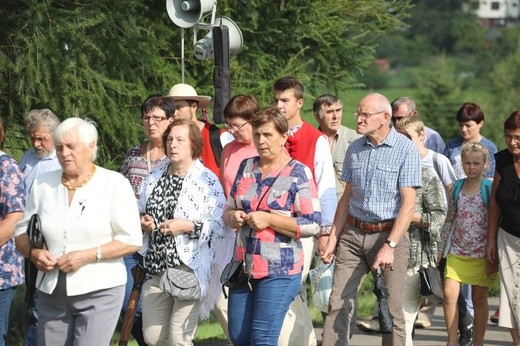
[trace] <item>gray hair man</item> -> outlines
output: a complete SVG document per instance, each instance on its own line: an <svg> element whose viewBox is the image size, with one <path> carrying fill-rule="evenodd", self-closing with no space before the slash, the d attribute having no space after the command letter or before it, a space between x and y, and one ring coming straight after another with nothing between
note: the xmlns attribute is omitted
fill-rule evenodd
<svg viewBox="0 0 520 346"><path fill-rule="evenodd" d="M394 100L391 104L392 108L392 120L394 124L401 118L409 115L414 116L419 115L416 104L414 100L408 97L399 97ZM425 127L425 138L424 143L425 147L439 153L443 154L445 147L444 141L438 132L426 126Z"/></svg>
<svg viewBox="0 0 520 346"><path fill-rule="evenodd" d="M362 136L354 130L342 125L342 116L343 106L341 101L337 96L330 94L324 94L315 99L313 106L313 110L314 116L319 125L318 129L327 137L330 148L334 167L336 187L336 193L339 201L344 190L345 184L341 179L341 176L345 154L350 144L355 140Z"/></svg>
<svg viewBox="0 0 520 346"><path fill-rule="evenodd" d="M29 196L33 185L34 179L43 173L60 169L62 169L58 161L54 145L53 136L55 130L60 123L56 115L49 109L32 109L24 118L24 123L32 144L31 148L25 152L20 162L19 167L24 175L26 192L26 196ZM26 261L26 267L25 268L29 293L28 296L30 308L29 324L27 330L25 344L27 346L34 346L38 345L38 326L37 295L34 285L37 271L35 266L30 261ZM34 298L29 298L34 295Z"/></svg>

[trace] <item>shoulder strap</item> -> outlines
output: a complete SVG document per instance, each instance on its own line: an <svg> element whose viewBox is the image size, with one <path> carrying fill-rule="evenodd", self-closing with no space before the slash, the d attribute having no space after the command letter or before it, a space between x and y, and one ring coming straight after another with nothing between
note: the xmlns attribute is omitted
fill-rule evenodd
<svg viewBox="0 0 520 346"><path fill-rule="evenodd" d="M489 200L491 193L492 181L488 179L484 178L481 185L481 195L486 208L489 206Z"/></svg>
<svg viewBox="0 0 520 346"><path fill-rule="evenodd" d="M457 208L458 197L459 197L461 189L465 180L465 178L463 179L457 180L453 185L452 189L452 193L454 201L455 208Z"/></svg>
<svg viewBox="0 0 520 346"><path fill-rule="evenodd" d="M214 124L210 124L210 141L213 154L218 168L220 168L220 162L222 150L222 145L220 140L221 130L219 127Z"/></svg>

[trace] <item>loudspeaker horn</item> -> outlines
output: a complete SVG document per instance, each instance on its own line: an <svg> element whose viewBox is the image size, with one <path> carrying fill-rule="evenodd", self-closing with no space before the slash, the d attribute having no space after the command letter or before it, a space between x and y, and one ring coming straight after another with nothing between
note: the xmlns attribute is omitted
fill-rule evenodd
<svg viewBox="0 0 520 346"><path fill-rule="evenodd" d="M220 25L225 25L229 30L229 45L230 55L233 56L237 55L241 52L243 45L243 38L242 33L240 29L236 23L229 18L224 16L217 16L215 20L216 26L219 22ZM211 29L204 37L196 42L194 46L194 53L196 58L200 60L205 60L213 58L213 35Z"/></svg>
<svg viewBox="0 0 520 346"><path fill-rule="evenodd" d="M170 18L174 23L176 25L182 28L190 28L196 25L201 19L204 14L212 11L216 5L216 0L166 0L166 4L167 12Z"/></svg>

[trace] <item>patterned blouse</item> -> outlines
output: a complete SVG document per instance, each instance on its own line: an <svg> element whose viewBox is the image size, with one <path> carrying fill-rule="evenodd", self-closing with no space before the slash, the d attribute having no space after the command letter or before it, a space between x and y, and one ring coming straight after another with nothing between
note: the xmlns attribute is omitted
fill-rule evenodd
<svg viewBox="0 0 520 346"><path fill-rule="evenodd" d="M164 271L168 267L174 267L181 264L181 260L178 253L172 236L168 235L164 235L158 231L159 224L174 217L173 213L177 204L179 195L181 191L184 177L175 175L168 174L166 169L163 175L156 183L147 201L146 208L146 214L151 215L157 228L151 234L149 248L146 257L147 270L149 274L155 274ZM195 240L200 235L202 224L201 222L195 222L195 227L188 237Z"/></svg>
<svg viewBox="0 0 520 346"><path fill-rule="evenodd" d="M121 169L121 173L129 180L132 187L137 200L138 200L142 183L144 179L149 172L147 161L141 154L141 144L137 144L129 150L122 165ZM158 167L164 164L170 160L165 156L161 158L150 162L150 168Z"/></svg>
<svg viewBox="0 0 520 346"><path fill-rule="evenodd" d="M7 214L15 212L23 212L25 205L25 186L23 176L16 162L5 153L0 151L0 219L3 219ZM0 261L2 269L0 272L0 290L2 290L22 284L25 280L23 269L23 257L15 248L14 238L12 236L7 242L0 247Z"/></svg>
<svg viewBox="0 0 520 346"><path fill-rule="evenodd" d="M439 236L440 230L446 218L444 188L437 175L429 168L422 166L422 180L421 187L416 190L416 197L415 212L421 214L421 220L423 224L429 224L429 227L422 227L416 224L412 224L409 229L410 247L410 256L408 268L412 268L418 265L428 263L428 253L432 262L436 261L437 243Z"/></svg>
<svg viewBox="0 0 520 346"><path fill-rule="evenodd" d="M293 275L301 272L304 260L304 255L299 238L318 234L321 217L320 206L316 187L310 169L301 163L294 160L285 166L277 177L270 174L263 179L259 163L260 158L257 156L243 161L240 166L227 203L228 208L240 209L247 213L259 210L295 217L297 224L296 238L289 237L277 232L271 228L267 228L255 231L248 227L244 227L240 232L240 239L235 250L235 257L241 260L245 255L246 269L256 280L268 276Z"/></svg>

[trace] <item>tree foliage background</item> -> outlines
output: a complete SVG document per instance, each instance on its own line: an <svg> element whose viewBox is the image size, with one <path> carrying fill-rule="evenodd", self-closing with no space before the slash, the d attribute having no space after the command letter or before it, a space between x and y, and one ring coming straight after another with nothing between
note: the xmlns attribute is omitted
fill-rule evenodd
<svg viewBox="0 0 520 346"><path fill-rule="evenodd" d="M24 150L29 146L21 127L23 115L33 108L51 108L62 119L72 116L86 117L98 122L100 135L99 163L117 169L127 149L140 140L139 105L151 93L167 93L171 86L181 81L180 42L180 29L173 24L167 15L165 1L145 0L78 0L74 1L52 0L5 0L0 3L0 46L0 112L7 125L8 132L6 148ZM311 93L326 85L329 90L337 90L352 83L352 74L357 70L362 70L372 62L377 39L399 27L409 8L408 1L286 0L225 0L218 3L217 14L228 16L238 24L244 35L244 50L231 61L232 77L232 93L251 93L258 97L264 105L270 103L272 82L283 75L294 75L300 78ZM213 60L199 61L192 56L191 28L186 36L186 82L193 85L200 94L213 94L212 78ZM205 33L199 29L199 39Z"/></svg>

